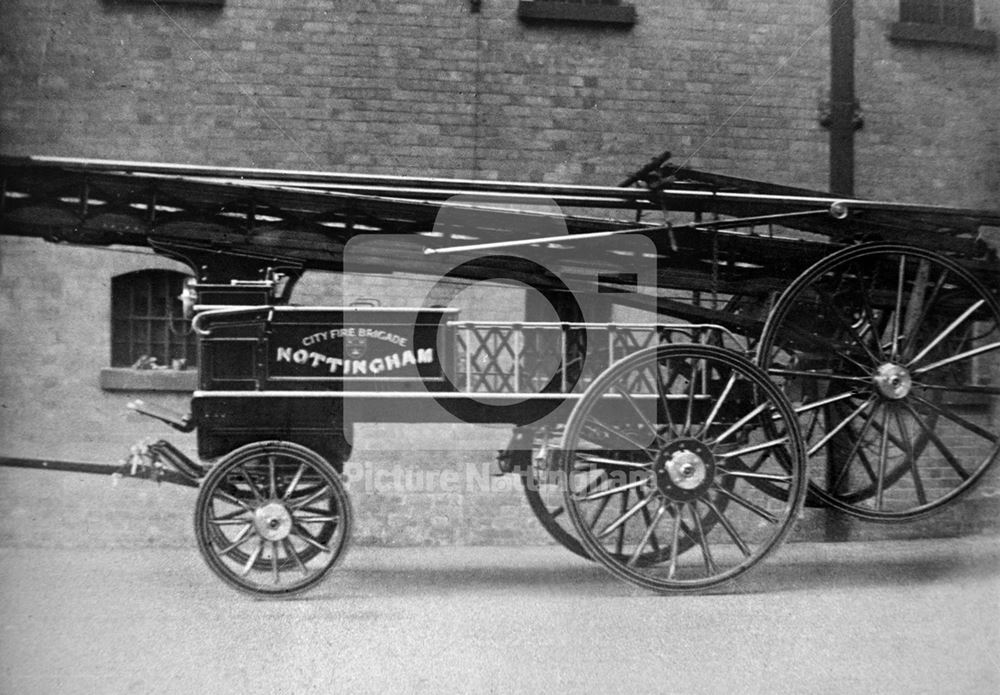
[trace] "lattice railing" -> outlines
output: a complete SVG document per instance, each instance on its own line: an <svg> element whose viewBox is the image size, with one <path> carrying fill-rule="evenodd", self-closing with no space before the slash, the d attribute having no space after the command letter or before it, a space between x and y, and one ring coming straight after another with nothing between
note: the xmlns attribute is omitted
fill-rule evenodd
<svg viewBox="0 0 1000 695"><path fill-rule="evenodd" d="M549 387L564 393L584 388L613 363L631 353L654 344L674 342L707 342L739 348L733 335L719 326L702 324L574 323L542 322L493 322L459 321L448 324L453 328L456 342L455 358L449 376L459 390L471 393L538 393Z"/></svg>

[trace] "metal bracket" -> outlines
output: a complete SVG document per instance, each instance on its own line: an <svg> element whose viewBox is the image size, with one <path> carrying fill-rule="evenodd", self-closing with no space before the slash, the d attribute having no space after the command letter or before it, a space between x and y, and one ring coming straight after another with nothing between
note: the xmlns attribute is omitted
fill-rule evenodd
<svg viewBox="0 0 1000 695"><path fill-rule="evenodd" d="M847 115L850 119L851 124L854 131L860 131L864 126L864 120L863 111L860 103L856 100L849 104L844 102L837 103L828 98L821 101L818 109L819 113L818 117L818 121L822 127L830 129L834 123L835 117L834 111L836 108L847 109L847 114L836 114L839 116Z"/></svg>

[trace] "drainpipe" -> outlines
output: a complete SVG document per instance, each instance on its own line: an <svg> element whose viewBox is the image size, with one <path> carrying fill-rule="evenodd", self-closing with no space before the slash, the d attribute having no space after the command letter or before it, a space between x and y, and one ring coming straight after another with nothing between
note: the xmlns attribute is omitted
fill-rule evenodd
<svg viewBox="0 0 1000 695"><path fill-rule="evenodd" d="M854 58L854 0L830 0L830 98L824 124L829 128L829 188L831 193L847 197L854 195L854 171L855 167L854 134L861 124L855 91ZM844 513L827 509L823 522L823 534L826 541L846 541L850 539L851 523ZM836 492L832 487L837 484L836 463L830 460L827 469L827 489Z"/></svg>
<svg viewBox="0 0 1000 695"><path fill-rule="evenodd" d="M854 133L862 124L855 92L854 59L854 0L830 0L830 98L827 112L822 121L829 128L829 190L836 195L854 196Z"/></svg>

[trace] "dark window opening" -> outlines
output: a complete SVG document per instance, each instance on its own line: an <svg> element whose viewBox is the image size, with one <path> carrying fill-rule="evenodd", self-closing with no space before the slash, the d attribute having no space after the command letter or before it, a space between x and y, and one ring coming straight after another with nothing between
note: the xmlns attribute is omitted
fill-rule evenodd
<svg viewBox="0 0 1000 695"><path fill-rule="evenodd" d="M900 21L910 23L933 24L958 27L973 27L975 22L974 0L900 0Z"/></svg>
<svg viewBox="0 0 1000 695"><path fill-rule="evenodd" d="M522 21L543 23L558 22L599 24L612 27L628 28L636 23L636 14L634 6L620 2L620 0L519 0L517 11L518 16Z"/></svg>
<svg viewBox="0 0 1000 695"><path fill-rule="evenodd" d="M995 51L997 42L995 33L990 30L976 28L975 6L973 0L900 0L899 21L889 27L888 36L890 40L902 44L922 45L934 44L956 46L976 50Z"/></svg>
<svg viewBox="0 0 1000 695"><path fill-rule="evenodd" d="M114 277L112 283L111 366L116 367L131 367L139 369L164 368L183 368L195 366L197 362L197 342L189 321L185 319L180 297L188 276L178 272L163 270L142 270Z"/></svg>

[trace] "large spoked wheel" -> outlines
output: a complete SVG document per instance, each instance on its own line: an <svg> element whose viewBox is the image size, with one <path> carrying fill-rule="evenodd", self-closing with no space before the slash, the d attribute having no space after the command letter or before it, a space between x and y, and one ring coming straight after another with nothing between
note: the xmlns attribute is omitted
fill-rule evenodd
<svg viewBox="0 0 1000 695"><path fill-rule="evenodd" d="M1000 365L1000 302L974 274L953 260L930 251L894 244L874 244L847 248L815 264L785 290L767 322L757 351L758 362L779 384L794 403L806 438L811 499L871 521L905 521L933 512L973 488L1000 453L1000 424L992 415L1000 388L979 381Z"/></svg>
<svg viewBox="0 0 1000 695"><path fill-rule="evenodd" d="M795 415L784 396L755 365L734 352L706 345L676 344L644 349L616 363L592 384L571 414L564 437L562 467L567 512L586 552L621 579L658 592L676 592L704 590L736 578L774 550L790 531L805 497L804 450ZM780 493L776 497L763 493L758 485L763 480ZM612 508L611 498L626 500ZM651 552L657 562L642 561Z"/></svg>
<svg viewBox="0 0 1000 695"><path fill-rule="evenodd" d="M289 596L308 590L324 579L346 550L352 525L351 507L339 475L331 464L312 450L289 442L269 441L247 445L232 452L215 466L206 477L199 492L195 515L195 530L200 552L211 569L230 586L252 595Z"/></svg>

